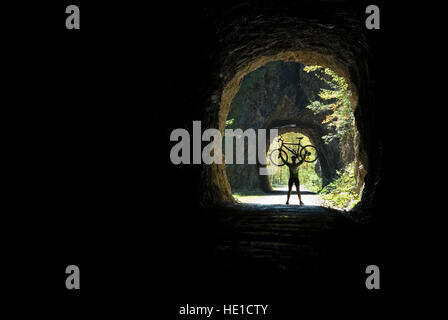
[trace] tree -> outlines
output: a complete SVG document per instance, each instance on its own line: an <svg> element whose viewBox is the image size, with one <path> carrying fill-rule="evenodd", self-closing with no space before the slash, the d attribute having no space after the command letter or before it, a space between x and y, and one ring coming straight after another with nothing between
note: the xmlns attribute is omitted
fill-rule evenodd
<svg viewBox="0 0 448 320"><path fill-rule="evenodd" d="M329 85L330 89L325 89L321 88L318 96L324 101L312 101L307 107L315 113L315 114L324 113L326 116L322 123L327 125L329 133L321 138L327 143L331 142L334 138L348 138L352 139L354 135L355 118L350 105L350 101L351 93L344 78L338 75L330 69L319 66L306 66L304 69L305 72L312 72L320 79Z"/></svg>

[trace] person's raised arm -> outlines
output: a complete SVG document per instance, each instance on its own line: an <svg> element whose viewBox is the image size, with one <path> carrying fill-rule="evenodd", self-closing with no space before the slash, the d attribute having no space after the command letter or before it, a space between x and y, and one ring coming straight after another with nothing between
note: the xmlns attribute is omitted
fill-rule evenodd
<svg viewBox="0 0 448 320"><path fill-rule="evenodd" d="M311 153L307 151L305 154L305 158L304 156L298 163L298 165L301 165L305 160L306 156L310 155Z"/></svg>
<svg viewBox="0 0 448 320"><path fill-rule="evenodd" d="M280 153L279 151L279 155L283 162L284 163L287 165L291 164L287 162L284 158L281 151Z"/></svg>

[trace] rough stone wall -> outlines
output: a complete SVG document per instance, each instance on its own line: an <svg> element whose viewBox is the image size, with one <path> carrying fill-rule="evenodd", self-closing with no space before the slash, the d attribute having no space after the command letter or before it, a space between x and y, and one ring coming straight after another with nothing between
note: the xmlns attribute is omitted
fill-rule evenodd
<svg viewBox="0 0 448 320"><path fill-rule="evenodd" d="M355 11L343 5L326 6L328 12L315 13L310 2L305 5L312 7L303 9L304 4L289 2L282 6L273 6L248 1L243 4L220 11L211 11L206 13L206 20L214 29L210 31L216 41L212 51L205 54L210 62L207 75L202 83L199 103L203 107L202 120L206 127L224 129L231 102L238 91L244 76L269 62L278 60L297 62L307 65L319 65L330 68L347 79L352 93L352 107L355 108L356 124L360 134L359 147L359 158L367 172L363 194L363 200L359 207L370 207L375 201L375 184L381 176L381 148L375 125L375 106L368 67L371 60L368 44L363 36L361 20ZM216 185L216 178L226 176L224 165L200 167L202 180L198 188L198 195L202 203L221 203L232 197L229 186L221 178L222 184Z"/></svg>
<svg viewBox="0 0 448 320"><path fill-rule="evenodd" d="M164 71L156 74L155 88L146 87L142 81L137 89L161 96L173 108L157 105L147 106L148 114L157 113L157 118L150 121L163 123L158 130L149 128L147 136L162 132L164 137L155 150L164 150L163 154L169 155L172 144L168 142L170 133L174 128L184 128L191 132L192 121L201 119L203 129L210 128L224 129L231 102L238 91L245 75L272 61L298 62L307 65L319 65L330 68L348 81L352 94L352 105L355 109L356 125L360 134L358 151L360 161L367 172L364 181L363 196L358 208L364 212L370 207L377 205L384 194L384 173L381 137L383 129L378 125L385 117L378 118L382 111L375 100L376 90L381 85L377 79L384 80L385 70L372 58L377 56L375 37L364 28L365 7L357 5L355 1L303 1L283 0L279 1L240 1L236 4L228 1L192 8L193 3L185 3L185 8L193 15L177 17L176 25L183 27L169 29L171 37L164 35L162 39L154 38L160 45L161 50L152 52L156 57L148 60L148 70L159 69ZM167 171L175 180L182 176L183 203L192 202L196 204L211 205L224 203L233 200L224 165L204 165L168 166ZM151 76L156 73L142 72L142 76ZM192 19L197 22L191 26ZM156 64L157 60L165 63ZM123 101L124 106L130 101ZM142 117L142 122L148 120Z"/></svg>

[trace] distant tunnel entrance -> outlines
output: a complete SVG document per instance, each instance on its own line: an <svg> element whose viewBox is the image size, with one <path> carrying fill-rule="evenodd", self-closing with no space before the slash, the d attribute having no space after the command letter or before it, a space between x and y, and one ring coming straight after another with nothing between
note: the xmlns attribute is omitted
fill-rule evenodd
<svg viewBox="0 0 448 320"><path fill-rule="evenodd" d="M290 172L288 166L284 164L282 159L278 159L278 150L283 150L285 159L288 163L292 163L292 158L301 153L302 148L306 148L312 144L309 138L301 133L292 131L293 132L286 132L280 136L285 143L300 143L300 145L285 145L289 148L281 148L281 146L277 140L273 141L270 146L267 153L267 158L268 162L267 166L271 175L266 176L271 189L279 188L283 189L288 185ZM315 192L322 190L322 172L320 162L317 156L317 160L313 162L309 161L310 162L305 161L300 165L298 173L300 184L308 190ZM316 155L312 155L310 160L314 159Z"/></svg>

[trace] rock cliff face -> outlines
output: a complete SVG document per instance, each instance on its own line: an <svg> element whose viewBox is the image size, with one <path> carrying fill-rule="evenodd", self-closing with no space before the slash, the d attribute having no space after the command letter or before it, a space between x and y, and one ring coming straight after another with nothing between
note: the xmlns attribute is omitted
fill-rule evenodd
<svg viewBox="0 0 448 320"><path fill-rule="evenodd" d="M328 133L326 126L322 124L325 114L316 115L306 107L311 101L319 100L318 94L321 88L328 88L327 84L312 73L305 73L303 64L293 62L273 61L257 69L245 77L241 84L240 89L231 103L228 119L235 119L231 127L245 130L249 128L261 129L279 128L280 133L291 131L306 134L318 150L323 181L324 185L328 183L336 176L336 172L346 163L353 160L353 141L347 140L340 143L336 140L326 145L321 137ZM247 165L226 165L227 176L233 191L260 189L264 191L271 191L267 176L259 176L258 171L259 164Z"/></svg>

